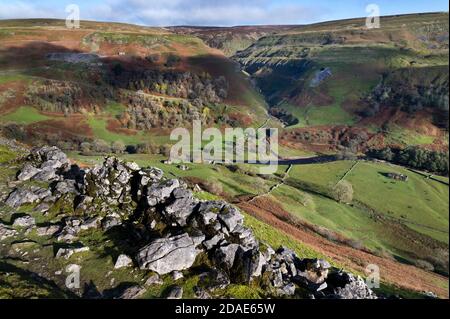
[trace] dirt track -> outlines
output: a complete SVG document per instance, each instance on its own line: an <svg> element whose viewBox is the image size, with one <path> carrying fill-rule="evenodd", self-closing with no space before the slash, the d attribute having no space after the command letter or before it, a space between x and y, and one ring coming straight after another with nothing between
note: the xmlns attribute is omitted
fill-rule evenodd
<svg viewBox="0 0 450 319"><path fill-rule="evenodd" d="M381 275L381 280L399 287L422 292L425 291L432 291L442 298L449 298L449 291L441 286L440 282L448 281L448 278L411 266L399 263L393 260L376 256L347 246L337 244L323 238L309 230L291 224L285 221L284 217L289 213L285 211L277 204L264 197L262 198L257 198L250 203L245 201L237 205L243 210L262 221L288 234L297 240L311 247L315 250L327 256L331 259L349 269L364 273L366 266L372 264L379 266Z"/></svg>

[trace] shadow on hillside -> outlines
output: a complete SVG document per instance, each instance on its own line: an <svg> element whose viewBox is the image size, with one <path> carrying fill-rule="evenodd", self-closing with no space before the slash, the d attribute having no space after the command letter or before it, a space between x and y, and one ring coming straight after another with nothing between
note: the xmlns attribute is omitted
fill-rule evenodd
<svg viewBox="0 0 450 319"><path fill-rule="evenodd" d="M55 282L44 277L34 272L16 267L16 266L6 262L0 260L0 285L4 288L8 288L12 291L21 289L17 282L11 283L6 279L2 279L2 273L9 273L9 276L16 275L19 277L18 281L26 283L27 289L30 289L29 285L34 285L40 290L44 289L49 292L48 298L63 298L78 299L79 297L72 292L65 290L61 289ZM20 290L20 295L10 297L28 298L37 297L32 295L28 296L23 294L24 292Z"/></svg>
<svg viewBox="0 0 450 319"><path fill-rule="evenodd" d="M10 47L0 49L0 69L25 68L44 66L48 63L47 54L56 52L65 53L79 53L82 51L69 49L63 46L51 44L47 42L33 41L25 45L15 46L8 46Z"/></svg>

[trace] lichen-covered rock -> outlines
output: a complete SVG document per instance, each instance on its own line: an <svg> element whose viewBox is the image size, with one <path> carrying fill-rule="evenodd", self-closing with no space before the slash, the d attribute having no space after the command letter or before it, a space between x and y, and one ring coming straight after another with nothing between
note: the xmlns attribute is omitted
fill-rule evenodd
<svg viewBox="0 0 450 319"><path fill-rule="evenodd" d="M183 288L178 286L176 286L171 288L167 295L167 299L181 299L183 296Z"/></svg>
<svg viewBox="0 0 450 319"><path fill-rule="evenodd" d="M55 193L59 195L62 195L70 193L74 194L78 194L78 192L75 180L65 180L57 183L55 187Z"/></svg>
<svg viewBox="0 0 450 319"><path fill-rule="evenodd" d="M52 167L47 167L45 168L40 170L37 174L33 176L33 179L39 181L43 181L45 182L54 180L58 177L57 176L55 169Z"/></svg>
<svg viewBox="0 0 450 319"><path fill-rule="evenodd" d="M38 227L36 230L38 236L52 236L54 235L61 230L61 225L50 225L48 226Z"/></svg>
<svg viewBox="0 0 450 319"><path fill-rule="evenodd" d="M330 274L327 283L329 287L326 290L328 298L349 299L376 299L377 297L362 278L343 271L341 271Z"/></svg>
<svg viewBox="0 0 450 319"><path fill-rule="evenodd" d="M26 216L21 216L16 218L13 222L13 226L16 227L26 228L33 227L36 223L35 219L32 216L28 215L24 215Z"/></svg>
<svg viewBox="0 0 450 319"><path fill-rule="evenodd" d="M116 205L131 202L131 183L130 181L135 171L139 167L136 165L129 165L118 159L109 157L105 159L104 164L95 166L92 170L87 172L84 178L84 195L99 199L105 202L109 205Z"/></svg>
<svg viewBox="0 0 450 319"><path fill-rule="evenodd" d="M296 288L295 284L291 283L289 283L285 285L278 289L277 290L277 295L281 297L289 296L293 296L295 293Z"/></svg>
<svg viewBox="0 0 450 319"><path fill-rule="evenodd" d="M141 269L149 269L161 275L167 274L176 270L180 271L190 268L193 264L199 252L196 248L195 243L187 233L181 235L170 237L157 239L141 249L137 255L136 259Z"/></svg>
<svg viewBox="0 0 450 319"><path fill-rule="evenodd" d="M13 191L8 197L5 203L9 206L15 208L19 207L24 204L35 203L43 199L48 196L52 195L50 190L41 188L36 186L32 186L29 188L18 188Z"/></svg>
<svg viewBox="0 0 450 319"><path fill-rule="evenodd" d="M38 148L33 148L28 156L29 164L32 164L34 167L42 169L50 169L54 171L69 165L70 163L65 153L61 151L58 147L54 146L50 147L51 146L45 146Z"/></svg>
<svg viewBox="0 0 450 319"><path fill-rule="evenodd" d="M310 282L316 284L320 284L324 282L327 278L329 270L331 266L328 262L320 259L307 259L301 261L298 274L306 278Z"/></svg>
<svg viewBox="0 0 450 319"><path fill-rule="evenodd" d="M232 231L234 230L236 226L241 225L243 224L243 220L244 220L243 216L236 208L228 204L223 207L218 216L219 220L227 227L228 231Z"/></svg>
<svg viewBox="0 0 450 319"><path fill-rule="evenodd" d="M180 187L180 182L176 179L172 179L170 180L164 181L157 183L153 184L148 188L147 195L147 202L150 207L155 206L158 204L162 203L169 199L171 195L174 190Z"/></svg>
<svg viewBox="0 0 450 319"><path fill-rule="evenodd" d="M249 250L246 250L240 245L238 250L237 250L233 267L231 271L233 281L236 283L248 283L255 277L260 276L262 268L264 264L264 261L261 253L260 253L258 248L254 248Z"/></svg>
<svg viewBox="0 0 450 319"><path fill-rule="evenodd" d="M10 237L13 237L17 235L18 233L17 231L4 225L5 224L0 223L0 240L4 240Z"/></svg>
<svg viewBox="0 0 450 319"><path fill-rule="evenodd" d="M176 188L172 193L172 202L165 207L163 214L167 221L171 222L172 221L183 227L187 225L187 221L189 217L193 212L195 207L197 204L197 200L194 200L192 192L182 188Z"/></svg>
<svg viewBox="0 0 450 319"><path fill-rule="evenodd" d="M230 244L228 245L219 247L215 252L214 259L215 257L215 263L222 269L224 269L230 271L233 267L237 252L240 247L238 244Z"/></svg>
<svg viewBox="0 0 450 319"><path fill-rule="evenodd" d="M68 259L74 254L79 253L86 252L90 250L89 247L84 246L86 247L70 248L59 248L56 255L56 258L63 258Z"/></svg>
<svg viewBox="0 0 450 319"><path fill-rule="evenodd" d="M37 168L30 163L26 163L23 167L19 174L18 173L17 179L20 181L25 181L29 180L42 170Z"/></svg>

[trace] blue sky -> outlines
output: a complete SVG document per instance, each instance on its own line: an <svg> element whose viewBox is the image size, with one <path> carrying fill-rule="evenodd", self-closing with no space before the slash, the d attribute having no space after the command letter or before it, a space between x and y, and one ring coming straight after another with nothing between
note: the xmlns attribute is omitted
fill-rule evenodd
<svg viewBox="0 0 450 319"><path fill-rule="evenodd" d="M66 18L65 8L69 4L77 4L80 9L81 19L92 20L123 22L147 25L161 26L174 25L212 25L221 26L267 24L302 24L356 17L362 17L367 15L365 9L368 4L374 3L378 5L382 15L409 13L441 11L448 11L448 0L368 0L344 0L340 1L332 0L72 0L68 1L44 0L37 1L19 0L0 0L0 19L23 18Z"/></svg>

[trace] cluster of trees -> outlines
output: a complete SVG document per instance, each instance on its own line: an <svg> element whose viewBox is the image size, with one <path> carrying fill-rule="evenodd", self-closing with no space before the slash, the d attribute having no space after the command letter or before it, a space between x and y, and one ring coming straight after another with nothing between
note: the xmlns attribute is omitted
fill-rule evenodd
<svg viewBox="0 0 450 319"><path fill-rule="evenodd" d="M449 97L449 81L447 68L425 68L421 71L416 68L398 70L384 76L381 83L374 89L366 99L368 107L361 112L361 116L368 117L377 114L382 106L399 108L403 111L411 114L429 107L435 113L443 114L447 121L436 121L436 125L442 126L448 129Z"/></svg>
<svg viewBox="0 0 450 319"><path fill-rule="evenodd" d="M79 85L72 82L52 80L46 80L41 83L30 85L24 96L26 104L34 106L44 111L68 114L80 112L84 108L94 108L98 105L104 105L107 99L111 99L113 95L112 91L105 87L91 87Z"/></svg>
<svg viewBox="0 0 450 319"><path fill-rule="evenodd" d="M195 106L191 103L185 100L169 100L148 95L131 92L122 94L122 102L128 106L127 110L120 115L119 120L123 128L142 130L148 130L152 128L158 128L162 127L171 128L176 127L184 123L192 123L193 120L202 119L203 115L202 108Z"/></svg>
<svg viewBox="0 0 450 319"><path fill-rule="evenodd" d="M283 122L287 124L289 126L297 125L299 122L299 120L297 118L287 111L283 109L275 107L271 108L270 109L270 114L275 117L279 119Z"/></svg>
<svg viewBox="0 0 450 319"><path fill-rule="evenodd" d="M448 176L449 170L449 153L428 150L417 147L409 147L405 149L387 147L382 149L369 151L368 155L375 158L387 161L414 168L424 170L441 175Z"/></svg>
<svg viewBox="0 0 450 319"><path fill-rule="evenodd" d="M108 73L106 79L113 86L132 90L136 91L141 90L195 101L199 105L207 103L219 103L228 96L228 83L223 76L213 78L207 73L198 74L189 72L166 71L156 70L126 70L121 67L118 71L116 66L109 75Z"/></svg>
<svg viewBox="0 0 450 319"><path fill-rule="evenodd" d="M116 141L109 143L101 139L96 139L92 141L85 141L80 144L79 147L80 152L84 155L105 154L111 154L109 153L118 154L128 153L131 154L161 154L165 156L169 156L171 149L171 145L167 144L161 145L156 145L149 142L141 143L134 145L126 145L121 141Z"/></svg>
<svg viewBox="0 0 450 319"><path fill-rule="evenodd" d="M346 152L356 153L365 151L368 147L371 137L364 128L337 126L326 129L319 129L315 130L307 129L295 129L284 133L281 138L307 144L326 144L331 148L337 150L346 150Z"/></svg>
<svg viewBox="0 0 450 319"><path fill-rule="evenodd" d="M140 143L135 146L128 146L127 148L127 152L133 154L159 154L163 155L167 157L170 156L171 146L172 145L166 144L160 145L156 145L149 142L144 142L146 143Z"/></svg>
<svg viewBox="0 0 450 319"><path fill-rule="evenodd" d="M371 98L374 102L373 105L375 106L374 111L379 110L379 103L386 105L392 105L400 107L404 111L410 113L414 113L428 107L439 109L448 109L449 104L448 93L442 90L442 88L412 87L396 87L395 89L389 86L380 85L372 94Z"/></svg>

